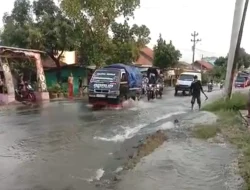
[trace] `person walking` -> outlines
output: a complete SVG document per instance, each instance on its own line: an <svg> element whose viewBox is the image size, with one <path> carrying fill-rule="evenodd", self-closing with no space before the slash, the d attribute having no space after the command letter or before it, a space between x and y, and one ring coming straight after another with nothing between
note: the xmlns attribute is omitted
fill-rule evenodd
<svg viewBox="0 0 250 190"><path fill-rule="evenodd" d="M68 78L68 90L69 98L73 98L73 88L74 90L73 86L75 86L73 84L74 80L72 72Z"/></svg>
<svg viewBox="0 0 250 190"><path fill-rule="evenodd" d="M190 90L191 92L192 97L191 101L191 105L192 111L194 106L196 99L199 107L199 111L201 107L201 96L200 98L201 91L205 96L207 101L208 98L204 92L202 86L201 81L197 79L199 78L196 76L194 76L194 81L192 82Z"/></svg>
<svg viewBox="0 0 250 190"><path fill-rule="evenodd" d="M0 93L3 94L4 92L4 82L2 78L0 78Z"/></svg>
<svg viewBox="0 0 250 190"><path fill-rule="evenodd" d="M83 82L82 77L78 76L78 86L79 96L81 97L83 94Z"/></svg>

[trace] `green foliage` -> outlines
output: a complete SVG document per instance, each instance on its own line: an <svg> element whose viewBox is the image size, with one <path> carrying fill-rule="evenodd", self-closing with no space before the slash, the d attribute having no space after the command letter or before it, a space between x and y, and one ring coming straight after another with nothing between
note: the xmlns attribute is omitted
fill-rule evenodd
<svg viewBox="0 0 250 190"><path fill-rule="evenodd" d="M61 85L57 83L53 84L50 88L49 86L48 90L51 94L52 93L58 93L63 92Z"/></svg>
<svg viewBox="0 0 250 190"><path fill-rule="evenodd" d="M210 73L214 78L216 80L220 80L225 79L226 75L227 63L228 58L226 57L220 57L215 61L214 65L216 66L210 72ZM237 66L236 70L237 69L238 70L242 68L248 68L250 65L250 54L246 53L245 49L244 48L240 48L238 58L236 62Z"/></svg>
<svg viewBox="0 0 250 190"><path fill-rule="evenodd" d="M72 48L72 42L71 35L74 30L72 22L64 16L59 8L55 4L53 0L38 0L33 2L32 6L28 0L16 0L14 4L14 8L10 14L6 13L3 18L4 28L1 34L1 38L2 44L10 46L14 46L24 48L29 48L42 50L48 52L52 59L57 59L57 53L59 50L62 51Z"/></svg>
<svg viewBox="0 0 250 190"><path fill-rule="evenodd" d="M35 63L30 60L22 60L22 61L14 59L10 59L12 60L9 62L10 69L12 73L16 78L17 79L19 78L20 74L24 74L29 75L32 73L36 73L36 68Z"/></svg>
<svg viewBox="0 0 250 190"><path fill-rule="evenodd" d="M111 29L113 33L112 44L112 53L110 59L107 63L132 63L132 62L137 60L139 56L139 50L143 47L148 43L149 43L150 39L149 34L150 36L150 31L145 25L139 26L135 24L131 27L129 25L127 21L126 20L123 24L119 23L116 23L116 22L111 25Z"/></svg>
<svg viewBox="0 0 250 190"><path fill-rule="evenodd" d="M180 51L175 48L175 47L170 40L170 42L168 45L165 40L162 38L161 33L158 40L157 39L157 44L154 48L154 65L162 69L172 67L176 64L177 64L182 55L181 55Z"/></svg>
<svg viewBox="0 0 250 190"><path fill-rule="evenodd" d="M3 18L3 22L4 26L3 30L1 34L1 41L2 45L18 47L23 48L38 49L47 52L49 56L53 59L59 70L60 68L60 59L62 54L58 55L58 51L63 51L67 50L72 49L74 43L74 39L72 38L72 34L74 31L74 27L73 23L69 20L55 4L53 0L38 0L33 2L33 5L31 5L29 0L16 0L14 4L14 8L10 14L6 13ZM58 74L58 81L60 77L60 73Z"/></svg>
<svg viewBox="0 0 250 190"><path fill-rule="evenodd" d="M241 93L234 93L231 98L232 99L225 99L225 100L222 98L204 106L202 110L214 112L222 110L238 110L245 109L246 107L247 101L248 99L248 95Z"/></svg>
<svg viewBox="0 0 250 190"><path fill-rule="evenodd" d="M206 85L209 81L210 79L211 81L210 76L208 73L202 73L201 77L202 81L201 79L202 85Z"/></svg>
<svg viewBox="0 0 250 190"><path fill-rule="evenodd" d="M55 4L53 0L35 0L32 5L29 0L16 0L13 9L10 14L6 13L3 18L4 27L1 36L1 41L2 45L43 50L51 57L60 71L60 59L64 51L69 50L76 50L79 54L79 62L88 65L94 64L98 67L109 62L130 62L136 59L139 53L139 49L145 46L150 40L149 36L150 32L148 28L144 25L140 26L136 25L130 27L127 22L133 14L135 9L140 5L140 0L111 0L107 1L99 0L64 0L60 1L60 8ZM122 24L116 23L116 19L123 16L126 21ZM110 35L111 30L113 33L113 39ZM60 78L60 72L58 72L58 78Z"/></svg>
<svg viewBox="0 0 250 190"><path fill-rule="evenodd" d="M131 41L127 41L123 44L117 43L118 44L113 44L110 38L109 31L116 18L122 16L128 19L128 17L133 16L133 12L140 4L140 0L111 0L107 1L99 0L61 0L61 7L65 14L72 20L77 27L75 33L77 39L76 46L75 46L80 53L81 61L87 64L94 64L100 66L113 59L113 55L117 60L117 57L123 61L125 56L117 55L116 50L118 48L129 57L125 59L131 59L131 56L134 57L134 45ZM126 29L123 30L118 32L126 32ZM123 33L121 36L125 34Z"/></svg>
<svg viewBox="0 0 250 190"><path fill-rule="evenodd" d="M227 57L220 57L217 59L216 60L214 63L215 66L222 67L226 67L227 61Z"/></svg>
<svg viewBox="0 0 250 190"><path fill-rule="evenodd" d="M226 75L226 66L219 66L215 65L213 69L210 71L209 70L209 75L216 81L220 81L225 79Z"/></svg>
<svg viewBox="0 0 250 190"><path fill-rule="evenodd" d="M215 65L213 69L210 71L209 72L209 73L215 81L220 81L225 79L226 75L227 59L227 57L220 57L215 61L214 65Z"/></svg>

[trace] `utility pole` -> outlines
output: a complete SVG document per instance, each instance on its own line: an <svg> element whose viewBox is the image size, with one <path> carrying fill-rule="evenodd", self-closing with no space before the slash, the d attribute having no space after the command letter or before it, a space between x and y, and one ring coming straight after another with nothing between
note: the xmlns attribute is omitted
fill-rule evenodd
<svg viewBox="0 0 250 190"><path fill-rule="evenodd" d="M245 20L247 12L249 1L250 0L245 0L245 2L243 12L242 19L240 25L240 29L237 41L236 47L234 60L232 69L230 81L229 86L229 90L227 98L230 98L231 96L233 86L234 78L236 72L234 71L238 71L238 65L239 53L242 39L244 28Z"/></svg>
<svg viewBox="0 0 250 190"><path fill-rule="evenodd" d="M201 74L203 72L203 68L201 63ZM203 61L203 53L202 56L201 60Z"/></svg>
<svg viewBox="0 0 250 190"><path fill-rule="evenodd" d="M233 22L231 38L229 53L227 65L227 70L225 84L225 97L227 98L231 98L232 86L233 85L234 73L236 67L237 55L240 48L241 39L243 32L245 17L247 9L248 1L242 0L236 0L235 7L234 17ZM245 6L244 4L245 1Z"/></svg>
<svg viewBox="0 0 250 190"><path fill-rule="evenodd" d="M190 42L193 42L192 50L193 52L192 63L196 62L195 61L195 56L196 44L202 40L200 39L195 38L199 35L196 31L193 31L195 32L190 35L194 38L190 40L192 41Z"/></svg>

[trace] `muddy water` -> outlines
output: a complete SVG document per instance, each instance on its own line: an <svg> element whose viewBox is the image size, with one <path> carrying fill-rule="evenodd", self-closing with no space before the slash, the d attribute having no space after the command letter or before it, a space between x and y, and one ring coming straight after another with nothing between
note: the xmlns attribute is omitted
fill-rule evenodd
<svg viewBox="0 0 250 190"><path fill-rule="evenodd" d="M171 139L177 139L176 144L186 138L185 128L193 123L194 118L199 118L204 122L211 119L202 117L207 113L194 111L190 113L190 97L174 97L172 91L170 95L166 94L162 100L157 100L149 102L142 101L133 107L129 109L94 112L86 108L85 104L74 102L70 102L52 103L35 108L29 109L25 108L2 113L0 115L0 190L83 190L94 190L99 189L104 190L104 188L98 188L91 180L98 180L103 174L112 173L120 166L121 161L117 159L117 152L121 153L122 157L128 158L129 149L133 149L143 135L152 133L159 129L168 130ZM184 154L176 152L172 152L172 156L176 153L176 160L183 159ZM137 189L131 187L124 177L124 189ZM198 149L194 147L189 147L193 155L197 154L192 151ZM180 121L180 126L173 123L176 118ZM171 145L168 150L173 151L177 148ZM185 162L182 166L184 172L186 166L190 164ZM180 143L178 148L182 151L181 147L186 145ZM136 179L131 181L136 184ZM217 94L213 93L209 97ZM203 145L205 150L207 145ZM149 180L145 178L141 180Z"/></svg>
<svg viewBox="0 0 250 190"><path fill-rule="evenodd" d="M234 190L238 189L238 185L237 181L239 178L232 174L232 169L230 166L236 157L236 153L231 147L224 145L211 144L194 139L182 140L183 141L177 140L167 142L160 147L153 153L142 160L132 172L128 172L118 186L118 190L136 189L137 190L174 190L178 189L183 190L226 190L230 189Z"/></svg>

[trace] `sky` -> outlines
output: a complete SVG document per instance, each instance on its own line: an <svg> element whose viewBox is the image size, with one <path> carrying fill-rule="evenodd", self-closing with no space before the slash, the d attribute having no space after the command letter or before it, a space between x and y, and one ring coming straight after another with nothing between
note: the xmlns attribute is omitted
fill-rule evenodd
<svg viewBox="0 0 250 190"><path fill-rule="evenodd" d="M182 61L191 62L192 60L192 48L191 35L194 31L198 32L201 40L196 47L196 59L201 59L202 56L225 56L229 50L234 10L235 0L141 0L141 7L135 11L135 17L131 22L131 24L135 23L139 25L144 24L150 29L151 33L150 36L152 41L148 45L151 49L155 45L160 33L167 42L171 40L175 47L181 51L182 55ZM246 17L244 32L241 46L245 48L250 54L250 12ZM14 0L7 0L0 8L0 16L2 17L5 12L10 12L13 7ZM2 27L2 22L0 22L0 26Z"/></svg>

